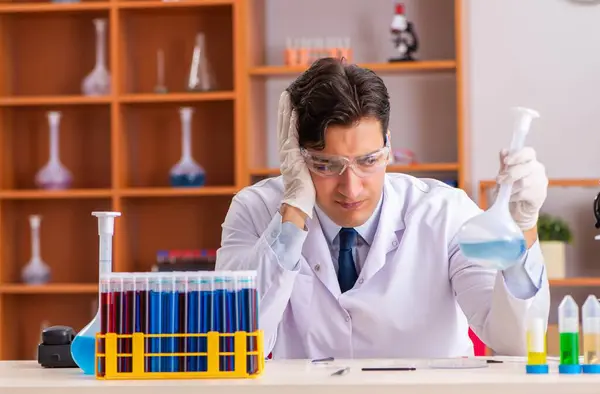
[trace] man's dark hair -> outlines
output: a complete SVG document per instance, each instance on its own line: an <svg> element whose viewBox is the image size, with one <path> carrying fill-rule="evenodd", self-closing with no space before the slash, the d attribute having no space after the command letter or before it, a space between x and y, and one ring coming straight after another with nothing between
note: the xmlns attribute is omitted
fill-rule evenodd
<svg viewBox="0 0 600 394"><path fill-rule="evenodd" d="M381 123L383 136L385 142L389 123L390 108L388 91L382 79L372 71L352 64L346 64L344 60L333 58L322 58L315 62L286 89L290 95L292 105L297 113L297 122L300 146L317 150L324 149L325 131L329 125L336 125L350 127L367 117L375 119Z"/></svg>

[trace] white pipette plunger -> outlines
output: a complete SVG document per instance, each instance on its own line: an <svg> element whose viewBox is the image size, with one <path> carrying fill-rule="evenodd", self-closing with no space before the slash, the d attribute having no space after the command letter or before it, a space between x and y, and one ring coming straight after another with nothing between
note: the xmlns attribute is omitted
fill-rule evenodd
<svg viewBox="0 0 600 394"><path fill-rule="evenodd" d="M522 260L527 249L523 233L511 217L509 203L512 186L512 181L500 185L498 194L494 203L488 210L466 222L461 228L458 235L459 246L464 256L472 261L488 267L503 270ZM533 120L539 117L539 113L531 109L520 107L513 108L517 115L514 126L510 149L511 153L522 149Z"/></svg>
<svg viewBox="0 0 600 394"><path fill-rule="evenodd" d="M100 275L112 272L112 237L114 233L114 225L115 217L121 216L121 212L92 212L92 215L98 218L99 251L99 269Z"/></svg>

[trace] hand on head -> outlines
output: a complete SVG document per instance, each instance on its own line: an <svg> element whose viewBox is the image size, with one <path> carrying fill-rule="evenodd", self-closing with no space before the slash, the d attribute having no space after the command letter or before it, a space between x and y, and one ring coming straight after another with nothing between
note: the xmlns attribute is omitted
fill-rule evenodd
<svg viewBox="0 0 600 394"><path fill-rule="evenodd" d="M284 192L283 203L298 208L311 219L315 202L315 189L308 169L301 154L298 139L297 122L296 115L291 103L289 93L285 91L281 94L279 103L277 128L280 164L280 168L284 183L285 188Z"/></svg>

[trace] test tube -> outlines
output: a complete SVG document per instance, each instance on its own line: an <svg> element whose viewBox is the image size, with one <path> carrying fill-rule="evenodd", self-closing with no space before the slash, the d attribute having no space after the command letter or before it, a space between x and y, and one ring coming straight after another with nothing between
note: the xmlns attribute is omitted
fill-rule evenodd
<svg viewBox="0 0 600 394"><path fill-rule="evenodd" d="M105 335L108 331L110 315L109 314L109 310L111 298L110 287L110 274L105 274L100 276L100 284L99 288L100 292L100 333ZM101 357L98 357L98 370L99 376L105 376L105 356ZM100 338L98 345L98 349L100 353L105 353L105 338Z"/></svg>
<svg viewBox="0 0 600 394"><path fill-rule="evenodd" d="M237 271L238 293L237 292L238 308L239 330L247 332L248 334L255 333L257 329L256 302L256 271ZM250 374L255 374L258 367L258 357L255 355L247 355L247 372ZM252 336L247 338L246 351L256 351L256 338Z"/></svg>
<svg viewBox="0 0 600 394"><path fill-rule="evenodd" d="M134 276L134 289L135 293L134 308L134 332L138 333L149 334L149 315L148 311L149 301L149 290L148 275L145 273L136 273ZM150 372L150 366L149 359L146 355L150 352L149 339L145 337L144 344L144 368L145 372Z"/></svg>
<svg viewBox="0 0 600 394"><path fill-rule="evenodd" d="M162 334L177 334L179 318L178 313L179 309L178 304L178 298L175 287L175 277L173 272L162 273L161 277L162 289L161 294L163 310L162 319ZM161 363L163 372L177 372L177 358L173 356L164 356ZM175 337L170 336L162 338L162 348L164 353L175 353L177 350Z"/></svg>
<svg viewBox="0 0 600 394"><path fill-rule="evenodd" d="M162 286L161 277L155 273L149 274L149 288L150 292L149 297L149 328L150 334L162 334L161 324L163 312L161 294ZM160 337L152 337L150 340L150 347L149 354L162 353L162 345ZM157 356L150 356L150 372L161 372L161 357Z"/></svg>
<svg viewBox="0 0 600 394"><path fill-rule="evenodd" d="M213 323L214 321L214 317L219 309L214 307L214 296L216 272L202 272L200 278L200 290L199 299L198 324L199 332L205 334L211 331L217 331ZM208 358L206 354L198 357L197 362L198 371L202 372L207 371L208 365ZM199 337L198 347L199 352L206 353L208 350L207 336Z"/></svg>
<svg viewBox="0 0 600 394"><path fill-rule="evenodd" d="M188 278L187 303L186 333L191 334L195 334L199 333L199 310L200 306L199 302L200 292L200 275L197 273L190 273ZM199 346L198 348L199 338L197 337L188 337L186 341L186 353L195 353L199 352ZM186 371L193 372L198 372L198 356L188 356L186 359Z"/></svg>
<svg viewBox="0 0 600 394"><path fill-rule="evenodd" d="M558 319L560 342L560 356L559 373L568 374L574 374L581 373L581 367L579 363L579 309L577 304L571 295L566 295L560 303L558 310Z"/></svg>
<svg viewBox="0 0 600 394"><path fill-rule="evenodd" d="M589 295L582 308L583 338L584 360L582 371L585 373L600 373L600 302L595 295Z"/></svg>
<svg viewBox="0 0 600 394"><path fill-rule="evenodd" d="M537 315L533 315L528 319L527 338L527 359L526 372L530 374L544 374L549 372L547 361L546 338L545 320Z"/></svg>
<svg viewBox="0 0 600 394"><path fill-rule="evenodd" d="M134 279L131 273L126 273L122 275L121 281L122 285L121 302L121 333L130 335L133 334L133 325L135 317L134 314ZM124 354L132 354L132 338L126 338L122 340L122 349ZM132 360L131 356L124 356L122 359L123 372L132 372Z"/></svg>
<svg viewBox="0 0 600 394"><path fill-rule="evenodd" d="M188 308L188 301L189 289L188 276L183 272L175 272L175 288L178 306L178 320L176 329L176 333L180 336L175 337L176 350L175 351L179 353L187 353L187 343L186 338L180 335L188 333L187 332ZM177 372L187 372L187 357L181 355L177 360Z"/></svg>

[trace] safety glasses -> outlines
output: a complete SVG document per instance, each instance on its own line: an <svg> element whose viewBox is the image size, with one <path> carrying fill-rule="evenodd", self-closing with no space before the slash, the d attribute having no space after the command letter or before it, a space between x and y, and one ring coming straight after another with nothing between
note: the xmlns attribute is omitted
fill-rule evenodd
<svg viewBox="0 0 600 394"><path fill-rule="evenodd" d="M367 177L385 169L390 157L390 149L388 144L386 146L376 151L358 157L350 158L343 156L329 155L301 148L301 153L309 170L318 175L326 177L337 176L342 175L346 169L351 168L356 175L360 177Z"/></svg>

